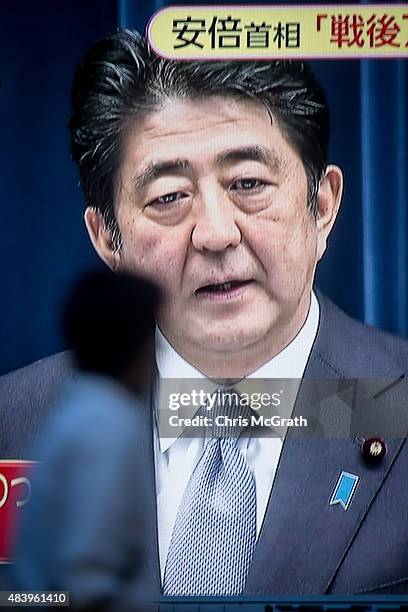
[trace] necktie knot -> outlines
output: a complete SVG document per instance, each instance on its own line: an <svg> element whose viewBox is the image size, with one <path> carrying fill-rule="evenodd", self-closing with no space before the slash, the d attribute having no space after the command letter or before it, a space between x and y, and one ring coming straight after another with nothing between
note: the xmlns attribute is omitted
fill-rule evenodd
<svg viewBox="0 0 408 612"><path fill-rule="evenodd" d="M201 413L209 417L211 424L207 426L206 432L209 437L225 440L237 441L242 432L248 425L251 410L249 406L245 405L241 405L240 394L235 388L231 388L217 389L212 396L210 405L203 406Z"/></svg>

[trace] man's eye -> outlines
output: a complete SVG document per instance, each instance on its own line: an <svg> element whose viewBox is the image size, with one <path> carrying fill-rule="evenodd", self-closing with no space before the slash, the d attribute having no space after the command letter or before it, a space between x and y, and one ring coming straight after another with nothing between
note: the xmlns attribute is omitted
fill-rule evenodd
<svg viewBox="0 0 408 612"><path fill-rule="evenodd" d="M251 178L246 178L242 179L236 180L231 189L235 190L239 190L250 191L264 187L266 184L265 182L259 179Z"/></svg>
<svg viewBox="0 0 408 612"><path fill-rule="evenodd" d="M182 192L172 192L159 197L150 203L150 205L163 205L163 206L172 204L173 203L180 200L185 194Z"/></svg>

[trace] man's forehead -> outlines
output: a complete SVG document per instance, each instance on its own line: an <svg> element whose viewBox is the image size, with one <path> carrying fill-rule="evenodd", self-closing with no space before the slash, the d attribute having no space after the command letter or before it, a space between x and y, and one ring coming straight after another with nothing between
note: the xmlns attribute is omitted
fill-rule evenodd
<svg viewBox="0 0 408 612"><path fill-rule="evenodd" d="M214 165L221 167L227 167L243 161L253 161L261 163L267 166L272 170L279 172L281 165L281 160L276 152L260 145L251 145L249 146L237 147L223 150L216 155L214 161ZM163 176L167 176L171 174L184 174L193 169L193 164L189 159L177 158L154 161L150 161L143 169L141 173L135 175L132 182L137 189L142 189L152 181Z"/></svg>
<svg viewBox="0 0 408 612"><path fill-rule="evenodd" d="M176 123L177 129L182 130L187 121L205 122L212 121L217 124L230 121L243 122L248 122L258 119L267 120L268 115L265 107L259 102L243 96L238 97L230 95L211 94L198 98L172 98L168 99L145 116L142 125L146 130L161 128L173 129Z"/></svg>
<svg viewBox="0 0 408 612"><path fill-rule="evenodd" d="M125 144L124 159L151 173L153 166L176 162L181 167L204 159L208 155L213 163L220 166L229 162L238 162L246 159L260 162L278 169L282 158L282 147L287 148L286 140L276 122L272 121L266 109L259 103L249 100L223 99L218 96L212 96L201 100L171 100L163 106L152 111L141 120L136 120L129 128Z"/></svg>

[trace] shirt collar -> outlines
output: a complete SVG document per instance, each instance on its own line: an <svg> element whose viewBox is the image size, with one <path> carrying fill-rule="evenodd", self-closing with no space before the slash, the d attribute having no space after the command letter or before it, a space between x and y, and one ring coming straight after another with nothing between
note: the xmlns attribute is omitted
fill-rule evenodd
<svg viewBox="0 0 408 612"><path fill-rule="evenodd" d="M246 378L273 379L282 379L286 378L297 379L302 378L318 330L320 311L319 304L314 292L312 291L309 311L305 323L292 341L278 354L251 374ZM204 379L208 378L183 358L171 345L157 326L155 339L156 345L156 357L159 377L165 379ZM167 438L159 437L160 452L164 453L178 438ZM214 390L220 386L214 384Z"/></svg>

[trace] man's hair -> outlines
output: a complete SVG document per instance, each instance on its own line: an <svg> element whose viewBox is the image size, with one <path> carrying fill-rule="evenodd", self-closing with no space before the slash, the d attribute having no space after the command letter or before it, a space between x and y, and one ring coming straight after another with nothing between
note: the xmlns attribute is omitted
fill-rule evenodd
<svg viewBox="0 0 408 612"><path fill-rule="evenodd" d="M112 231L116 247L120 248L120 235L116 224L114 207L115 183L122 160L122 142L129 120L157 109L170 99L193 99L218 94L224 96L247 98L257 101L267 109L272 121L275 119L287 140L302 159L308 182L308 205L313 215L317 215L316 197L322 175L326 167L329 136L329 113L322 89L316 81L308 65L300 61L184 61L170 60L156 56L149 47L145 38L136 31L122 29L99 40L87 52L76 70L72 91L72 111L70 123L72 156L78 165L87 205L96 209L103 215L106 226Z"/></svg>
<svg viewBox="0 0 408 612"><path fill-rule="evenodd" d="M160 296L159 289L148 280L128 273L120 272L114 273L109 269L87 272L78 279L69 293L64 306L62 319L64 336L67 343L73 350L76 365L80 370L108 375L119 379L135 361L146 359L146 348L149 342L154 340L155 317L159 304Z"/></svg>

